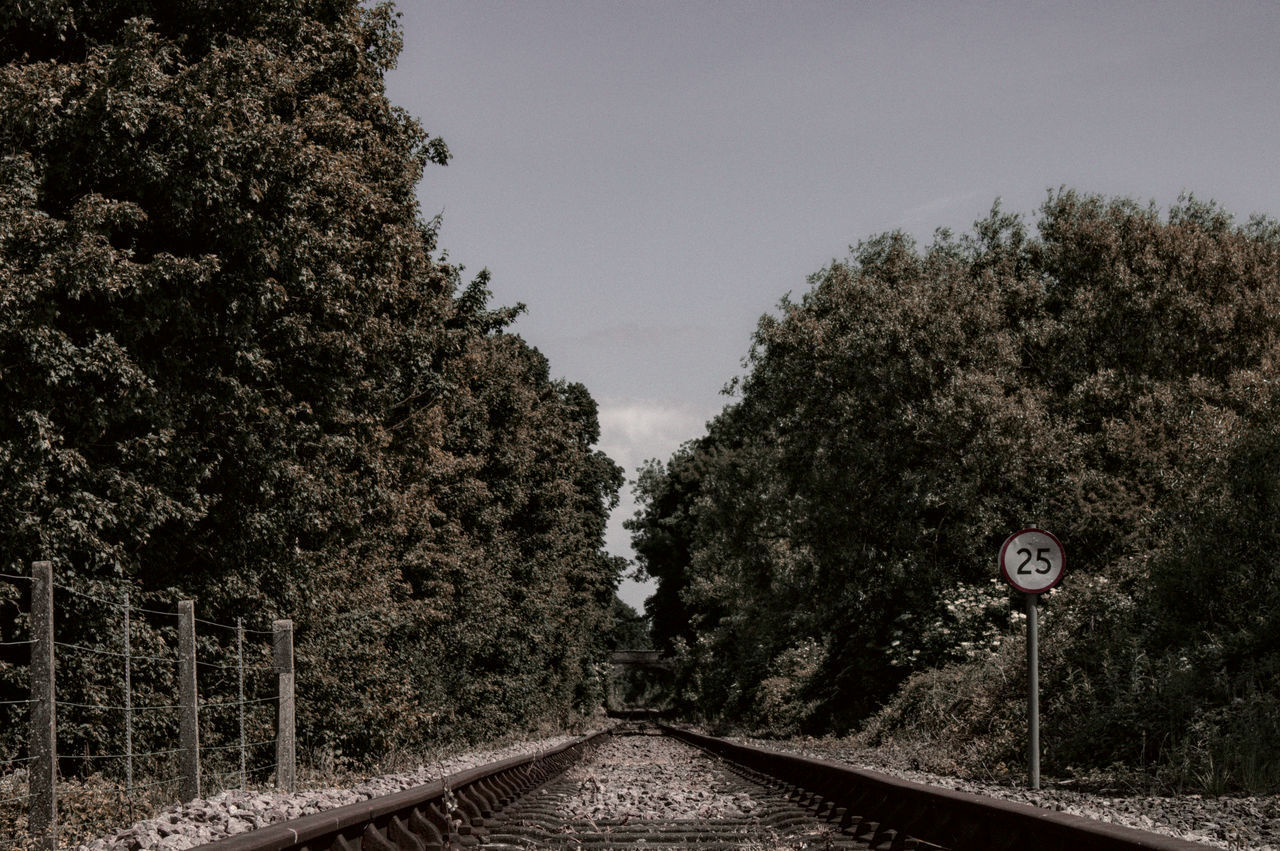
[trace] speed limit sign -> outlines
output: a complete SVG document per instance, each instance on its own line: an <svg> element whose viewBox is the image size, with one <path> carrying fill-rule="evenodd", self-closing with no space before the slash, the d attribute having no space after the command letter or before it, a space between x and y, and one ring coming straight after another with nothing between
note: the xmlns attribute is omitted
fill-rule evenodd
<svg viewBox="0 0 1280 851"><path fill-rule="evenodd" d="M1062 578L1065 560L1062 544L1051 532L1035 528L1028 528L1015 533L1006 539L1000 551L1000 566L1002 575L1006 581L1016 589L1029 594L1040 594L1056 586Z"/></svg>
<svg viewBox="0 0 1280 851"><path fill-rule="evenodd" d="M1052 533L1038 528L1027 528L1010 535L1001 547L999 559L1001 573L1008 583L1025 594L1027 622L1028 696L1028 734L1029 778L1032 789L1040 788L1038 639L1038 595L1054 587L1062 578L1065 560L1062 543Z"/></svg>

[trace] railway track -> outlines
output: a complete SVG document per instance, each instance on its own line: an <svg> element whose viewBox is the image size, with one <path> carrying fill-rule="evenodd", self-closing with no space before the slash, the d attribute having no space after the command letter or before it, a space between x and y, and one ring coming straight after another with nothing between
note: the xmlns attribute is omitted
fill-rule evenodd
<svg viewBox="0 0 1280 851"><path fill-rule="evenodd" d="M676 728L636 724L588 736L542 754L514 758L458 774L429 785L269 827L203 846L208 851L430 851L457 848L518 849L664 848L833 849L993 849L1202 851L1203 845L1046 810L903 781L882 774L746 746Z"/></svg>

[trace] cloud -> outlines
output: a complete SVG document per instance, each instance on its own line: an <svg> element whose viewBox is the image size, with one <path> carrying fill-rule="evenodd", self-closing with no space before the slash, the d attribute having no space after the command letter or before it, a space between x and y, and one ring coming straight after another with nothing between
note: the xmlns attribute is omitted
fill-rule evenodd
<svg viewBox="0 0 1280 851"><path fill-rule="evenodd" d="M630 487L639 466L647 459L656 458L666 461L684 442L705 434L705 423L719 411L706 406L667 400L614 399L601 401L599 415L601 430L600 448L624 469L629 482L620 495L619 504L611 515L606 532L606 548L611 554L632 558L629 533L622 526L623 521L633 516L638 506ZM625 581L619 593L623 600L638 609L643 609L643 600L655 590L652 582L639 583Z"/></svg>
<svg viewBox="0 0 1280 851"><path fill-rule="evenodd" d="M601 402L599 415L601 428L600 448L624 468L629 478L633 477L639 465L649 458L667 459L686 441L701 436L705 430L705 423L719 411L704 406L667 400L620 400Z"/></svg>

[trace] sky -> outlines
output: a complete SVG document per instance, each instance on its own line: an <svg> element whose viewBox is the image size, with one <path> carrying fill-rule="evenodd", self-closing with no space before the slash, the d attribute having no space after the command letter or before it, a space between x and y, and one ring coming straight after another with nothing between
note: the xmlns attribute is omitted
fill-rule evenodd
<svg viewBox="0 0 1280 851"><path fill-rule="evenodd" d="M495 304L528 306L512 329L548 357L553 375L585 384L600 405L601 448L626 469L629 482L646 458L666 459L730 401L721 391L742 369L756 323L786 295L806 292L807 279L864 239L889 230L904 230L926 245L939 226L963 233L996 202L1032 222L1050 190L1062 187L1170 206L1185 192L1216 200L1243 222L1252 213L1280 214L1280 2L808 2L399 0L405 51L387 81L389 97L446 142L454 156L448 167L429 167L417 192L423 216L444 215L439 242L466 277L490 269ZM633 557L622 521L636 510L628 487L610 523L606 547L615 555ZM627 581L619 594L639 608L652 585Z"/></svg>

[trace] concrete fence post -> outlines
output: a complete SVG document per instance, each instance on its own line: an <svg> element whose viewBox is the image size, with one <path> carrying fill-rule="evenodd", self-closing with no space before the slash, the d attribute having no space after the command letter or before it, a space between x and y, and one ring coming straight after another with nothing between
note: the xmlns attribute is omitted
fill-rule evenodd
<svg viewBox="0 0 1280 851"><path fill-rule="evenodd" d="M245 692L244 632L243 619L238 617L236 629L237 662L238 680L238 719L240 770L240 789L245 790L247 781L247 768L245 710Z"/></svg>
<svg viewBox="0 0 1280 851"><path fill-rule="evenodd" d="M186 600L178 602L179 620L179 694L180 716L180 797L184 802L200 798L200 770L198 704L195 633L194 601Z"/></svg>
<svg viewBox="0 0 1280 851"><path fill-rule="evenodd" d="M47 560L32 563L30 623L31 651L30 669L30 733L29 752L32 757L29 778L29 827L31 834L41 838L42 847L52 849L57 847L56 773L57 769L54 623L52 563Z"/></svg>
<svg viewBox="0 0 1280 851"><path fill-rule="evenodd" d="M276 776L278 789L292 793L296 790L295 722L294 683L293 624L291 619L275 620L273 627L273 659L278 678L276 746Z"/></svg>
<svg viewBox="0 0 1280 851"><path fill-rule="evenodd" d="M130 594L126 591L123 595L123 662L124 676L123 689L125 732L125 768L126 796L130 817L133 815L133 726L131 644L131 617Z"/></svg>

